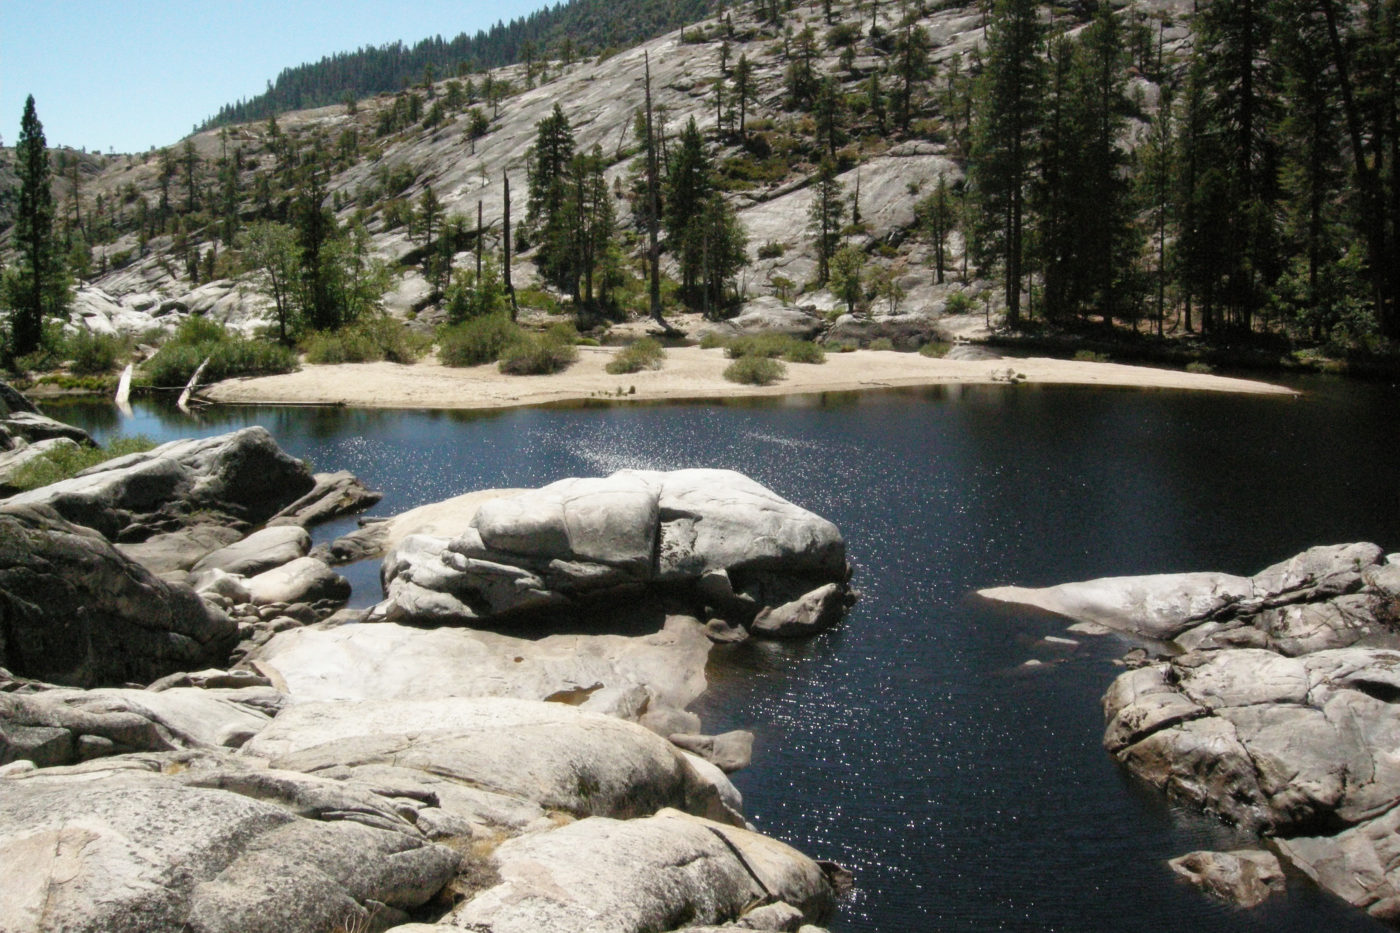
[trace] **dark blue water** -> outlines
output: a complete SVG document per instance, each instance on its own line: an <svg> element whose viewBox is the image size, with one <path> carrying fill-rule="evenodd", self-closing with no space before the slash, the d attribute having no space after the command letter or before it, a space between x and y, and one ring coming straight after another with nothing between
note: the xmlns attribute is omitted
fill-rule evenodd
<svg viewBox="0 0 1400 933"><path fill-rule="evenodd" d="M387 494L377 513L387 514L478 487L531 485L626 467L714 466L738 469L839 524L846 536L863 597L841 629L798 645L747 645L715 652L711 691L697 704L709 730L750 727L759 737L755 765L735 776L751 819L765 831L854 869L859 887L832 927L841 931L1008 930L1375 930L1378 925L1295 879L1288 894L1250 913L1220 906L1175 881L1163 860L1198 847L1234 847L1250 841L1126 778L1101 749L1100 700L1126 642L1080 636L1079 650L1061 657L1035 642L1065 630L1054 618L985 604L970 594L980 587L1009 583L1041 585L1108 575L1208 569L1250 573L1314 544L1367 539L1400 550L1400 444L1396 444L1397 389L1318 381L1302 400L1020 386L810 397L737 404L597 407L465 414L265 408L215 411L201 425L151 407L120 423L105 408L55 411L102 434L144 432L160 440L263 423L289 451L323 469L348 468ZM360 605L377 599L377 572L365 567L353 573ZM1032 657L1052 662L1029 673L1021 664ZM322 539L354 525L348 521L319 533Z"/></svg>

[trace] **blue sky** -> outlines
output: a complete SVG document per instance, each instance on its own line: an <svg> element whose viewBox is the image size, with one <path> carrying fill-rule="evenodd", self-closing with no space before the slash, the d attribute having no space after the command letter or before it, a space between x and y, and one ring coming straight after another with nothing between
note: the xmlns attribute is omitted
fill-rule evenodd
<svg viewBox="0 0 1400 933"><path fill-rule="evenodd" d="M341 0L337 3L283 0L0 0L0 136L7 147L15 144L26 95L33 93L48 144L135 153L175 143L225 103L258 94L282 69L336 52L401 40L408 44L436 34L448 38L520 16L547 5L545 0Z"/></svg>

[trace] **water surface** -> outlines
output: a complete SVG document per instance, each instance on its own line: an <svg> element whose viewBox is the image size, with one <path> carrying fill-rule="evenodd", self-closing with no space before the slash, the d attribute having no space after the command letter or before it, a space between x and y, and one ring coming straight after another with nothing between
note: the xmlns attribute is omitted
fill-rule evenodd
<svg viewBox="0 0 1400 933"><path fill-rule="evenodd" d="M841 526L863 596L842 628L799 645L752 644L715 652L710 690L697 705L710 731L747 727L759 735L754 766L734 776L760 829L855 870L859 887L832 926L837 931L1048 930L1377 930L1379 925L1295 880L1288 895L1249 913L1218 905L1174 880L1163 860L1197 847L1235 847L1250 841L1206 817L1175 807L1123 775L1101 749L1100 699L1128 645L1120 639L1080 637L1078 650L1061 656L1037 641L1064 632L1063 623L1040 614L987 604L971 594L1001 584L1043 585L1109 575L1213 569L1248 574L1315 544L1369 539L1400 550L1400 446L1395 441L1396 388L1315 381L1301 399L1054 387L961 387L704 404L590 406L481 413L388 412L311 408L219 408L196 424L173 412L144 406L126 423L104 408L54 409L100 434L144 432L160 440L262 424L290 451L322 469L349 468L386 495L376 514L388 514L475 488L532 485L623 468L736 468ZM377 569L352 570L357 605L377 600ZM354 526L346 519L316 533L321 540Z"/></svg>

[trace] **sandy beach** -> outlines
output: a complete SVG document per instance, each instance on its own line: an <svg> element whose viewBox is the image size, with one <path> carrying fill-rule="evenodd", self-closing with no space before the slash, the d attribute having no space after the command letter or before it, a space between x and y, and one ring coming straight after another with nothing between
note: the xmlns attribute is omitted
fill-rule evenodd
<svg viewBox="0 0 1400 933"><path fill-rule="evenodd" d="M460 368L445 367L430 359L411 364L378 363L306 365L296 373L224 381L202 389L201 397L219 403L337 404L370 408L477 409L527 406L601 398L637 400L681 400L769 396L956 384L1006 383L1010 372L1028 383L1176 389L1257 394L1295 394L1293 390L1256 381L1140 366L1042 358L959 361L927 358L915 353L869 350L829 354L821 364L787 364L787 377L771 386L738 385L721 376L729 362L722 349L670 348L662 368L619 376L604 371L616 348L579 347L579 360L561 373L545 376L503 376L494 365Z"/></svg>

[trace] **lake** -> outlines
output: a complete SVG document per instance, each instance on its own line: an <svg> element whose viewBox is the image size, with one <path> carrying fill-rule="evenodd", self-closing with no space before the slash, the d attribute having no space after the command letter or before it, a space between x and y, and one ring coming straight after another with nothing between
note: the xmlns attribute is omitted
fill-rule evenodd
<svg viewBox="0 0 1400 933"><path fill-rule="evenodd" d="M1102 749L1100 699L1130 643L1117 637L1072 636L1079 646L1046 645L1043 635L1066 635L1062 619L982 602L973 591L998 584L1043 585L1110 575L1210 570L1249 574L1312 545L1367 539L1400 551L1400 392L1395 387L1317 379L1297 384L1308 393L1297 399L1021 385L811 396L715 404L604 405L475 413L287 408L213 409L196 424L173 410L144 404L127 420L105 405L48 406L49 411L97 434L144 433L159 441L264 424L287 450L323 469L351 469L386 498L370 514L388 514L475 488L538 485L567 476L604 474L620 468L735 468L837 523L847 538L861 599L841 628L802 644L747 644L714 652L710 690L696 705L709 732L748 727L758 735L753 766L735 776L750 819L764 831L855 871L858 886L831 927L839 931L1046 930L1377 930L1386 928L1295 879L1287 895L1248 913L1217 904L1174 879L1164 860L1196 848L1240 847L1251 840L1127 778ZM377 566L350 567L357 606L378 600ZM350 518L316 531L319 541L355 526Z"/></svg>

